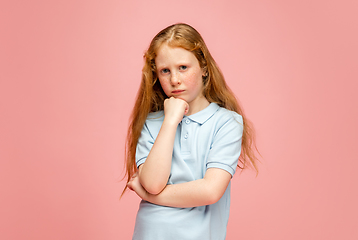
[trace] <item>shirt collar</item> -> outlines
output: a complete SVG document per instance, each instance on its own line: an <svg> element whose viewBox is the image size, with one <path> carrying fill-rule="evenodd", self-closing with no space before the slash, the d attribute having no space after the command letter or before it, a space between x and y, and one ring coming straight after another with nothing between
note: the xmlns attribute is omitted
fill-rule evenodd
<svg viewBox="0 0 358 240"><path fill-rule="evenodd" d="M185 116L184 119L187 118L200 124L202 124L206 122L211 116L213 116L216 111L220 108L218 104L214 103L210 103L209 106L202 110L196 113L189 116Z"/></svg>

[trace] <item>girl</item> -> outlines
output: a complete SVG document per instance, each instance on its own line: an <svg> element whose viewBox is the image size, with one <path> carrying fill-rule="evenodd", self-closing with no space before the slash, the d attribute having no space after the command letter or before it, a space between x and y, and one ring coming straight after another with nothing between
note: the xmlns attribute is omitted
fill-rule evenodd
<svg viewBox="0 0 358 240"><path fill-rule="evenodd" d="M133 111L127 137L127 187L135 192L142 200L137 214L133 240L162 240L208 239L225 240L230 204L230 181L235 172L237 165L241 168L252 167L256 169L255 145L253 130L233 94L227 86L223 76L199 33L188 24L175 24L164 29L155 36L144 56L145 62L142 72L142 80Z"/></svg>

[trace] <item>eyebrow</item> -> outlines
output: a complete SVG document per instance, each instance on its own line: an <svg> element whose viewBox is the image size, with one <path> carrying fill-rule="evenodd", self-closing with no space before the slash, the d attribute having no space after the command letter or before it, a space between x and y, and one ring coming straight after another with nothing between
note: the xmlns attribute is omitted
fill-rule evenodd
<svg viewBox="0 0 358 240"><path fill-rule="evenodd" d="M158 69L167 68L165 65L156 65L157 70Z"/></svg>
<svg viewBox="0 0 358 240"><path fill-rule="evenodd" d="M175 65L179 66L188 66L192 65L188 62L179 62L181 63ZM159 69L168 68L168 66L166 65L157 65L156 68Z"/></svg>

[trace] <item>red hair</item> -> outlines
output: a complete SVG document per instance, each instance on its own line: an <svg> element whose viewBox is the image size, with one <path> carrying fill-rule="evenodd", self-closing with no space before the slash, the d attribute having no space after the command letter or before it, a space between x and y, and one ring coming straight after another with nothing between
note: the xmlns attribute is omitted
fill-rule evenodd
<svg viewBox="0 0 358 240"><path fill-rule="evenodd" d="M229 110L235 111L243 117L243 123L244 127L242 141L242 151L239 160L238 167L242 169L249 167L253 167L258 172L256 163L258 159L255 155L256 147L254 130L251 123L246 117L235 96L226 83L222 73L210 53L201 35L192 27L186 24L179 23L169 26L158 33L152 40L148 49L144 55L145 62L142 71L142 78L141 83L130 119L130 123L127 134L126 149L126 173L127 183L138 169L135 162L136 146L144 124L149 113L164 110L164 101L167 97L162 89L157 76L155 62L156 53L160 46L165 43L172 47L181 47L193 53L197 58L202 69L205 74L203 78L204 86L203 93L208 101L216 103L220 106ZM122 195L124 193L127 187L124 188Z"/></svg>

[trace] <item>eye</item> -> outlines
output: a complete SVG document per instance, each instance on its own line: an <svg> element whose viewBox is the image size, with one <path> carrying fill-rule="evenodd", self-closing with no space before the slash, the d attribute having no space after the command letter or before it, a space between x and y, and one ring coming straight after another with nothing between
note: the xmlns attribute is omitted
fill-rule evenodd
<svg viewBox="0 0 358 240"><path fill-rule="evenodd" d="M165 74L169 72L169 69L162 69L160 72L163 74Z"/></svg>
<svg viewBox="0 0 358 240"><path fill-rule="evenodd" d="M188 67L183 65L179 67L179 70L186 70L187 68Z"/></svg>

